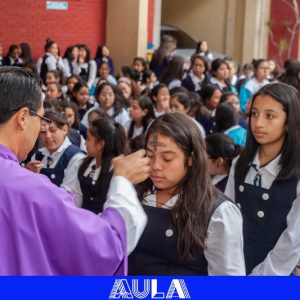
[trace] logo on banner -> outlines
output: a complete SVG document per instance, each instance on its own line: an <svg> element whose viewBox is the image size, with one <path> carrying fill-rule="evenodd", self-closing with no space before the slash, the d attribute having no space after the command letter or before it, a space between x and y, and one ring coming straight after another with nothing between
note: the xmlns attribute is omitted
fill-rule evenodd
<svg viewBox="0 0 300 300"><path fill-rule="evenodd" d="M143 285L141 286L138 279L126 280L128 279L116 279L113 286L108 299L133 299L135 298L140 299L144 299L150 294L152 299L186 299L190 299L190 295L185 283L184 279L173 279L167 291L166 292L158 291L157 279L143 279Z"/></svg>

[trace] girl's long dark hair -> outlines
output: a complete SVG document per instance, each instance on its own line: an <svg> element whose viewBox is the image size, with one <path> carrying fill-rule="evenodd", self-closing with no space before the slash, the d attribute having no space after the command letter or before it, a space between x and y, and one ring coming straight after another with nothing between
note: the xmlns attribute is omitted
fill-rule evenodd
<svg viewBox="0 0 300 300"><path fill-rule="evenodd" d="M214 133L209 135L205 138L206 147L208 156L212 159L215 160L220 157L222 157L226 162L226 166L229 172L233 159L240 154L241 149L241 145L235 144L231 137L226 134L222 133Z"/></svg>
<svg viewBox="0 0 300 300"><path fill-rule="evenodd" d="M206 247L205 243L207 236L208 227L214 208L214 200L218 192L213 186L208 171L206 150L205 145L198 128L190 118L179 112L165 114L155 120L150 126L147 132L145 146L150 138L154 133L163 135L171 138L183 152L185 159L184 163L187 169L187 173L178 184L174 193L179 195L178 201L171 210L172 221L176 227L179 235L177 247L180 257L185 258L191 258L197 254L202 249ZM141 201L148 192L154 190L153 183L149 179L137 190ZM188 159L192 157L192 165L188 166Z"/></svg>
<svg viewBox="0 0 300 300"><path fill-rule="evenodd" d="M237 125L237 114L234 110L234 109L233 105L226 103L221 103L216 109L215 119L216 127L217 132L223 132L236 125Z"/></svg>
<svg viewBox="0 0 300 300"><path fill-rule="evenodd" d="M273 100L277 101L283 106L283 110L287 113L286 124L287 130L285 140L281 152L281 157L279 163L281 169L276 179L277 180L283 180L293 178L300 179L300 162L299 158L300 148L300 97L298 91L292 86L282 83L272 83L261 88L253 97L250 112L252 111L253 104L258 96L269 96L273 98ZM255 155L259 149L259 145L253 135L251 128L251 115L250 113L247 138L245 148L242 152L237 162L235 170L236 174L242 179L245 179Z"/></svg>
<svg viewBox="0 0 300 300"><path fill-rule="evenodd" d="M80 126L80 119L78 111L78 108L76 104L75 103L64 100L61 104L64 110L64 113L67 108L73 109L72 110L74 113L74 117L75 121L71 128L73 128L77 130L79 130Z"/></svg>
<svg viewBox="0 0 300 300"><path fill-rule="evenodd" d="M178 56L174 56L163 73L160 79L160 82L165 84L168 85L172 80L176 79L181 80L183 76L184 72L183 65L184 67L184 60L182 57Z"/></svg>
<svg viewBox="0 0 300 300"><path fill-rule="evenodd" d="M102 161L101 170L98 178L96 182L96 193L100 192L103 187L104 189L107 182L107 177L109 177L111 173L111 163L112 159L124 153L125 143L125 136L124 131L120 124L116 123L111 120L107 119L97 119L91 123L89 129L91 134L96 137L97 141L103 140L105 143L102 156ZM80 167L78 172L78 176L79 180L81 180L85 171L88 167L90 163L94 158L87 156L83 161Z"/></svg>
<svg viewBox="0 0 300 300"><path fill-rule="evenodd" d="M150 98L146 96L142 96L142 97L133 100L137 100L140 107L143 110L147 109L147 114L143 117L142 121L143 129L143 134L145 133L151 121L155 119L155 116L153 107L152 102ZM129 127L128 133L128 137L129 141L131 139L133 135L135 122L132 120Z"/></svg>
<svg viewBox="0 0 300 300"><path fill-rule="evenodd" d="M113 105L114 111L114 115L111 117L115 117L122 112L122 111L125 106L125 101L123 96L120 90L115 86L107 82L103 82L96 87L96 90L94 95L97 102L101 105L100 101L98 99L101 92L104 87L107 86L111 87L112 90L115 96L115 99Z"/></svg>

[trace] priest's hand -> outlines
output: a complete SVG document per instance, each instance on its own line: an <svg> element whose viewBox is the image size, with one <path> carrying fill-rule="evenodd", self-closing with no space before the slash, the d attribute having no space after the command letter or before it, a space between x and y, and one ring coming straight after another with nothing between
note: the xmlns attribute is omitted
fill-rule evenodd
<svg viewBox="0 0 300 300"><path fill-rule="evenodd" d="M145 157L146 153L144 149L142 149L127 156L119 157L112 160L114 172L114 176L122 176L129 180L133 184L137 184L145 180L149 177L150 167L150 159L147 157Z"/></svg>

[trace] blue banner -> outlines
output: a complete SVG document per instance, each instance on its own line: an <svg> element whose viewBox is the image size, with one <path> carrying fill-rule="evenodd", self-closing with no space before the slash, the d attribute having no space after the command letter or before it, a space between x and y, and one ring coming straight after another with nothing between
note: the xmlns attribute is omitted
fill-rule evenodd
<svg viewBox="0 0 300 300"><path fill-rule="evenodd" d="M300 292L300 278L295 276L287 277L167 277L162 277L0 277L0 289L1 287L0 299L16 299L20 300L28 299L32 300L39 299L49 299L54 300L65 299L79 300L125 299L201 299L204 297L217 300L232 299L285 299L290 298L298 299Z"/></svg>

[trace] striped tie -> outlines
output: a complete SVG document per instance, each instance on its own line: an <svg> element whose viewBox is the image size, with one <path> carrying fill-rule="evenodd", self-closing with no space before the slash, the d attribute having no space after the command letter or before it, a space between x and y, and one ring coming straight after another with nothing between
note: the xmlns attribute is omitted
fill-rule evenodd
<svg viewBox="0 0 300 300"><path fill-rule="evenodd" d="M257 167L257 165L252 163L251 165L257 173L254 179L254 185L258 187L261 187L262 181L262 177L261 179L262 173L260 173Z"/></svg>
<svg viewBox="0 0 300 300"><path fill-rule="evenodd" d="M52 165L53 161L53 160L49 155L47 158L47 168L48 168Z"/></svg>

